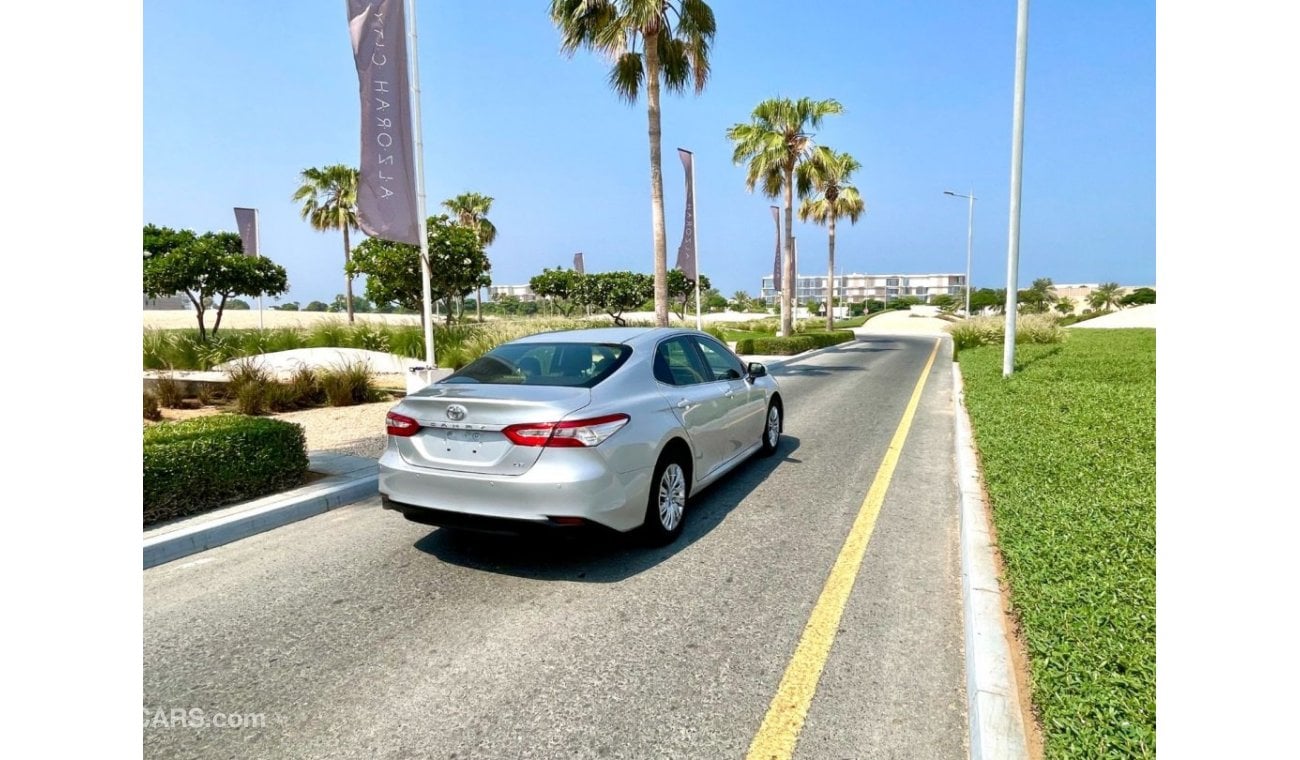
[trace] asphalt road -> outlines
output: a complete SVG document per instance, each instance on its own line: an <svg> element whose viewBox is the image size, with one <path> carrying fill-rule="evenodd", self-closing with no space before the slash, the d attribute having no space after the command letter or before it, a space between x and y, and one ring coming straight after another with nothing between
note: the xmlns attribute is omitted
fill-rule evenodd
<svg viewBox="0 0 1300 760"><path fill-rule="evenodd" d="M518 539L450 533L407 522L373 499L144 572L144 752L147 757L548 758L744 758L934 346L935 338L874 336L775 370L787 402L786 434L777 457L753 460L691 501L683 538L671 547L650 549L622 539ZM796 758L963 758L967 755L956 478L953 460L950 352L944 343L933 366L795 750Z"/></svg>

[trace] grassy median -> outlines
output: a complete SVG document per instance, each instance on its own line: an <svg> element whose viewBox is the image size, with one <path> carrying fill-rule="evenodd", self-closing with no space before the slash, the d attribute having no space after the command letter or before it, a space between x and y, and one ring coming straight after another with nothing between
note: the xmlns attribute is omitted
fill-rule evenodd
<svg viewBox="0 0 1300 760"><path fill-rule="evenodd" d="M962 350L959 355L976 442L980 452L1012 602L1029 653L1033 702L1041 720L1047 758L1155 757L1155 506L1155 330L1122 330L1072 330L1064 344L1019 346L1017 372L1009 381L1001 378L1001 345Z"/></svg>

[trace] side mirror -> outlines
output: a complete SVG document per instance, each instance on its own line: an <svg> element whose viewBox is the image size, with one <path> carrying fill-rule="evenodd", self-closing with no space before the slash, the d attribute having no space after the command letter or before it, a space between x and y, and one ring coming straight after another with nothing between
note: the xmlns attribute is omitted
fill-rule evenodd
<svg viewBox="0 0 1300 760"><path fill-rule="evenodd" d="M747 367L748 375L747 379L751 380L755 378L762 377L767 375L767 369L762 363L756 362L750 362Z"/></svg>

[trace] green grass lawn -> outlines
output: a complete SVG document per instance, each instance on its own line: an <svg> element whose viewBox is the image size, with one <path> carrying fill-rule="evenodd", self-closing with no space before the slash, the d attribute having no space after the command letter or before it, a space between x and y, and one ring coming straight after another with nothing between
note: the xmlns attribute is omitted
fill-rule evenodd
<svg viewBox="0 0 1300 760"><path fill-rule="evenodd" d="M1001 345L962 350L959 355L976 442L979 449L1012 600L1029 652L1033 702L1041 718L1047 758L1122 758L1155 756L1155 506L1155 330L1072 330L1063 344L1018 346L1019 368L1010 380L1001 379Z"/></svg>

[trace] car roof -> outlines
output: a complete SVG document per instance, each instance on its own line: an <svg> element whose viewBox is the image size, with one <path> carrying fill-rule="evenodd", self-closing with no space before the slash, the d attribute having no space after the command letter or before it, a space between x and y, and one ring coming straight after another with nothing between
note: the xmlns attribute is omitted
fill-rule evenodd
<svg viewBox="0 0 1300 760"><path fill-rule="evenodd" d="M610 327L544 332L522 337L512 342L519 343L545 343L549 342L582 343L624 344L633 346L653 342L670 335L696 333L696 330L682 328Z"/></svg>

